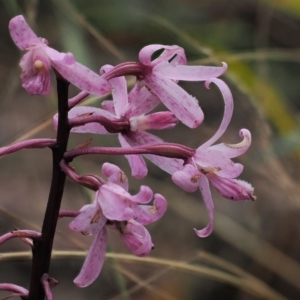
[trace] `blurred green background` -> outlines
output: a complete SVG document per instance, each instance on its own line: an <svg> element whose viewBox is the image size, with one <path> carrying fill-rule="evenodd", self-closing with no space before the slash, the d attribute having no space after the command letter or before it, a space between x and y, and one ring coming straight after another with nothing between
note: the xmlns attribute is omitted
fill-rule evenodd
<svg viewBox="0 0 300 300"><path fill-rule="evenodd" d="M60 51L73 52L77 60L97 72L103 64L116 64L126 61L138 61L139 50L146 45L154 43L169 45L177 44L185 49L190 64L219 65L223 60L230 66L223 78L230 87L235 98L235 108L232 122L221 140L228 143L239 142L238 131L246 127L252 132L253 144L248 152L236 160L246 166L241 178L254 184L257 198L255 202L229 202L213 191L215 206L215 229L212 235L205 239L198 238L191 229L205 227L208 217L199 192L188 194L179 189L167 175L149 163L149 176L140 182L131 178L131 192L136 192L141 184L147 184L156 192L163 194L168 200L169 208L164 218L149 227L155 246L147 262L113 255L128 252L114 233L109 236L109 257L99 278L87 289L79 289L72 282L78 273L84 257L71 257L72 252L52 260L50 276L62 281L53 291L55 299L208 299L300 299L300 225L299 221L300 213L300 135L299 124L300 102L300 0L242 0L163 0L159 1L139 0L84 0L21 1L1 0L0 5L0 144L4 146L17 140L32 137L56 137L51 125L51 117L56 112L55 81L52 94L44 98L28 96L20 86L18 64L22 54L9 37L8 22L14 15L23 14L37 34L48 39L50 45ZM15 228L39 230L45 209L51 174L51 150L21 150L0 160L0 235ZM191 94L198 98L206 117L204 123L194 131L182 126L159 133L164 140L196 147L209 138L219 126L223 111L222 99L216 87L206 91L202 83L179 83ZM10 282L28 287L30 275L30 260L17 256L13 258L3 258L0 264L0 282ZM68 228L69 220L60 220L54 248L58 250L87 250L93 238L73 233ZM123 157L101 157L96 155L78 159L73 163L78 172L101 174L101 164L106 161L114 162L129 172L128 164ZM67 180L62 208L77 209L92 200L94 195ZM93 137L92 145L118 146L116 136L72 135L69 149ZM1 245L0 253L29 250L20 241L14 240ZM99 107L102 100L91 98L89 104ZM75 96L76 89L72 87L70 93ZM8 294L0 292L0 298Z"/></svg>

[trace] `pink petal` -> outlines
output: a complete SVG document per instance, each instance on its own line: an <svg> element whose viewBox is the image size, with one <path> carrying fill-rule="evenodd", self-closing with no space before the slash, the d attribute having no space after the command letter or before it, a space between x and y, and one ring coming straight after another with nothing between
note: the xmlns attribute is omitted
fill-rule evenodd
<svg viewBox="0 0 300 300"><path fill-rule="evenodd" d="M231 179L227 178L223 178L216 175L211 175L213 176L208 176L208 178L211 183L220 194L224 197L231 200L254 200L257 198L253 195L254 189L249 183L248 183L242 180Z"/></svg>
<svg viewBox="0 0 300 300"><path fill-rule="evenodd" d="M191 128L194 128L201 124L204 118L203 113L199 106L198 101L179 86L171 80L160 74L155 73L155 74L145 76L145 81L146 85L150 88L151 92L154 93L169 110L174 113L177 118L186 125Z"/></svg>
<svg viewBox="0 0 300 300"><path fill-rule="evenodd" d="M108 182L100 187L99 192L97 196L97 200L102 210L104 215L107 219L120 221L124 221L128 220L132 218L134 214L133 209L137 204L131 201L131 197L132 197L129 193L119 186L110 182Z"/></svg>
<svg viewBox="0 0 300 300"><path fill-rule="evenodd" d="M184 161L180 159L169 158L155 155L143 155L154 164L164 171L170 174L172 174L177 171L181 169L183 165Z"/></svg>
<svg viewBox="0 0 300 300"><path fill-rule="evenodd" d="M137 117L133 117L129 119L130 123L130 128L132 131L141 130L145 131L148 130L160 130L169 128L173 128L177 124L178 120L171 112L158 112L152 114L139 116Z"/></svg>
<svg viewBox="0 0 300 300"><path fill-rule="evenodd" d="M113 101L111 100L104 100L106 101L102 101L101 105L103 109L109 112L114 115L116 115Z"/></svg>
<svg viewBox="0 0 300 300"><path fill-rule="evenodd" d="M75 278L74 283L79 287L85 287L89 285L94 282L100 273L105 259L105 255L107 242L107 236L106 229L104 226L98 233L95 238L90 248L79 275Z"/></svg>
<svg viewBox="0 0 300 300"><path fill-rule="evenodd" d="M149 254L150 253L153 246L151 239L151 237L149 233L145 227L139 223L133 220L130 220L126 226L124 232L125 233L120 235L122 240L131 252L138 256L144 256Z"/></svg>
<svg viewBox="0 0 300 300"><path fill-rule="evenodd" d="M134 132L131 132L123 136L127 139L126 140L130 145L131 146L135 146L151 144L156 144L163 143L164 141L158 137L154 135L144 131L138 131Z"/></svg>
<svg viewBox="0 0 300 300"><path fill-rule="evenodd" d="M230 158L233 158L241 155L246 152L249 148L251 144L251 132L246 129L241 129L239 133L240 137L242 137L243 141L237 144L227 144L223 143L210 147L210 149L220 151L225 155Z"/></svg>
<svg viewBox="0 0 300 300"><path fill-rule="evenodd" d="M148 171L146 164L142 156L140 155L125 155L125 157L128 161L129 164L131 168L131 175L136 178L138 179L142 179L143 178L147 175ZM126 147L126 148L131 146L123 134L118 134L119 141L122 147Z"/></svg>
<svg viewBox="0 0 300 300"><path fill-rule="evenodd" d="M35 75L27 81L22 80L22 87L31 95L48 95L50 92L50 76L48 72L40 72Z"/></svg>
<svg viewBox="0 0 300 300"><path fill-rule="evenodd" d="M212 198L208 180L205 176L201 176L199 182L200 186L200 190L209 216L209 221L208 225L204 228L200 230L198 230L194 229L196 234L200 237L204 238L205 237L209 236L212 232L214 225L214 217L213 213L214 209L214 206Z"/></svg>
<svg viewBox="0 0 300 300"><path fill-rule="evenodd" d="M159 103L160 105L160 100L154 95L149 92L145 87L140 88L140 87L137 83L134 88L131 91L128 96L130 105L127 108L125 115L125 117L129 119L130 117L143 115L154 109Z"/></svg>
<svg viewBox="0 0 300 300"><path fill-rule="evenodd" d="M42 42L32 30L26 22L23 16L19 15L11 19L9 23L9 30L12 38L14 42L19 48L19 49L24 50L38 45L43 44Z"/></svg>
<svg viewBox="0 0 300 300"><path fill-rule="evenodd" d="M138 205L136 209L135 210L135 220L140 223L144 225L146 225L154 222L161 218L165 213L167 209L167 202L166 200L163 196L159 194L155 194L154 196L154 200L153 205Z"/></svg>
<svg viewBox="0 0 300 300"><path fill-rule="evenodd" d="M172 175L172 179L177 185L183 189L188 192L195 192L199 186L199 181L201 176L203 176L195 167L190 164L185 164L182 170L174 172Z"/></svg>
<svg viewBox="0 0 300 300"><path fill-rule="evenodd" d="M140 186L140 190L139 193L130 197L130 200L134 202L139 203L145 204L150 202L151 201L153 196L153 191L147 186L142 186L144 185Z"/></svg>
<svg viewBox="0 0 300 300"><path fill-rule="evenodd" d="M31 95L48 95L50 91L50 77L49 70L51 67L49 59L46 55L42 55L43 51L42 49L35 49L31 50L23 56L20 62L20 66L22 70L21 77L22 87L26 89L27 92ZM35 57L43 67L41 69L35 68Z"/></svg>
<svg viewBox="0 0 300 300"><path fill-rule="evenodd" d="M166 77L174 80L195 81L203 81L207 80L211 78L217 77L225 73L227 69L227 64L223 62L223 67L201 66L189 66L183 65L161 64L158 65L153 68L153 73L157 74L158 72L162 76L166 76Z"/></svg>
<svg viewBox="0 0 300 300"><path fill-rule="evenodd" d="M179 159L167 158L161 156L151 155L143 155L149 160L163 170L169 173L169 174L173 174L174 172L182 169L183 165L183 160ZM151 144L161 143L164 141L163 140L147 132L142 131L138 131L136 132L132 132L128 135L124 136L129 144L132 146Z"/></svg>
<svg viewBox="0 0 300 300"><path fill-rule="evenodd" d="M137 83L136 83L128 94L128 103L131 104L133 100L137 98L138 100L139 96L140 95L145 95L145 97L147 97L152 94L146 89L145 89L147 92L140 94L141 92L141 90L145 90L144 89L143 85L141 85Z"/></svg>
<svg viewBox="0 0 300 300"><path fill-rule="evenodd" d="M127 84L124 76L121 77L117 77L109 80L109 84L110 84L112 88L112 92L114 107L116 114L117 117L120 117L124 115L125 111L125 109L128 103ZM114 68L110 65L106 65L101 68L100 73L103 74L103 72L106 72Z"/></svg>
<svg viewBox="0 0 300 300"><path fill-rule="evenodd" d="M73 220L69 225L69 229L80 232L85 232L91 234L97 234L101 228L105 225L107 220L103 215L99 206L97 202L95 202L92 204L84 206L81 210L81 213L75 218Z"/></svg>
<svg viewBox="0 0 300 300"><path fill-rule="evenodd" d="M128 191L128 185L129 185L127 176L125 174L119 167L113 164L109 163L104 163L102 167L102 172L108 179L108 181L118 185L124 189L124 190Z"/></svg>
<svg viewBox="0 0 300 300"><path fill-rule="evenodd" d="M222 177L230 178L234 178L240 175L243 171L243 167L240 163L235 163L231 160L223 153L219 151L215 150L211 147L204 150L199 150L199 147L196 151L194 158L200 172L204 174L210 173L214 173Z"/></svg>
<svg viewBox="0 0 300 300"><path fill-rule="evenodd" d="M174 55L176 55L181 58L176 60L179 62L177 63L186 64L186 57L183 48L180 47L175 45L173 46L168 46L156 44L153 44L142 48L139 54L139 59L141 63L147 66L154 66L162 62L170 60ZM157 51L163 49L165 50L161 53L159 57L152 61L151 59L153 54Z"/></svg>
<svg viewBox="0 0 300 300"><path fill-rule="evenodd" d="M205 83L206 88L209 88L209 83L213 82L218 86L222 94L224 101L225 106L224 111L224 115L220 126L216 133L209 140L199 147L199 149L204 149L210 146L222 136L226 130L231 120L234 106L232 94L228 86L221 80L216 78L208 79Z"/></svg>
<svg viewBox="0 0 300 300"><path fill-rule="evenodd" d="M62 54L51 48L47 47L46 51L48 55L51 60L53 67L67 80L82 90L91 94L101 96L106 94L112 89L109 83L99 75L83 65L77 62L71 63L72 61L69 57L64 54L64 59L61 60Z"/></svg>

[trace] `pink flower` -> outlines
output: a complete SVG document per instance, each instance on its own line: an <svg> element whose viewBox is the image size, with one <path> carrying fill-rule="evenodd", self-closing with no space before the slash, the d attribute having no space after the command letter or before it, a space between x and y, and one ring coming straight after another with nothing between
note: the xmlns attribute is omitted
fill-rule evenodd
<svg viewBox="0 0 300 300"><path fill-rule="evenodd" d="M114 165L105 162L102 168L102 172L108 178L108 182L100 186L93 203L85 206L80 210L80 214L69 224L72 230L94 235L95 237L81 270L79 274L74 281L79 287L84 287L90 285L98 276L102 268L104 262L107 242L107 226L119 234L121 238L130 251L139 256L143 256L149 254L153 246L150 234L144 226L153 222L161 218L165 213L167 206L165 198L159 194L154 195L153 205L147 204L151 201L153 194L150 188L143 186L138 194L133 196L128 193L128 179L121 169Z"/></svg>
<svg viewBox="0 0 300 300"><path fill-rule="evenodd" d="M191 159L189 163L185 165L182 169L172 174L172 178L175 183L188 192L194 192L198 187L202 194L210 219L209 223L203 230L194 230L198 236L203 237L209 236L213 229L213 211L214 207L209 185L209 181L223 197L232 200L254 200L253 191L253 187L245 181L233 179L241 174L243 170L243 166L239 163L235 163L230 159L241 155L247 151L251 143L251 133L246 129L242 129L239 135L245 139L239 144L227 144L223 143L212 146L213 143L223 134L227 127L231 118L233 109L233 100L230 90L224 82L218 79L212 79L206 82L207 87L213 81L220 89L223 95L225 103L225 109L224 116L220 128L211 139L196 149L195 155Z"/></svg>
<svg viewBox="0 0 300 300"><path fill-rule="evenodd" d="M160 102L158 98L150 93L145 87L141 87L137 84L128 95L127 90L126 81L123 76L116 78L110 79L109 82L112 88L113 101L105 101L101 104L105 109L81 106L72 108L69 113L70 122L80 116L91 116L90 119L99 117L103 117L117 123L122 121L124 128L119 130L118 137L120 144L124 147L130 147L136 145L154 144L163 142L161 139L144 131L149 129L158 130L174 127L177 123L177 119L172 113L167 111L148 114L147 113L156 107ZM145 162L141 155L126 155L132 170L132 176L139 178L144 178L147 174L147 167ZM81 126L73 127L72 132L75 132L103 134L107 133L107 127L95 122L91 122ZM154 156L147 156L151 159L159 162L165 158ZM112 70L112 66L105 66L100 70L107 71ZM172 161L177 164L179 164L178 160L166 158L167 162ZM57 128L57 115L54 116L54 127Z"/></svg>
<svg viewBox="0 0 300 300"><path fill-rule="evenodd" d="M227 66L224 62L222 67L200 66L187 66L187 60L183 48L176 46L167 46L154 44L144 47L139 54L140 63L135 63L131 62L120 64L102 77L109 79L123 75L133 75L137 76L138 80L145 85L150 92L158 97L163 104L182 122L193 129L202 123L204 116L196 98L190 95L176 83L180 80L189 81L204 81L221 75L227 70ZM151 60L154 53L160 50L164 50L156 59Z"/></svg>
<svg viewBox="0 0 300 300"><path fill-rule="evenodd" d="M69 53L61 53L47 46L48 43L46 39L38 38L26 22L23 16L19 15L10 20L9 27L11 36L16 45L22 50L28 50L21 60L20 65L22 72L21 77L22 85L30 95L47 95L50 91L50 74L49 72L52 66L67 80L79 88L86 92L97 95L102 95L108 93L111 88L108 82L86 67L75 61L73 54Z"/></svg>

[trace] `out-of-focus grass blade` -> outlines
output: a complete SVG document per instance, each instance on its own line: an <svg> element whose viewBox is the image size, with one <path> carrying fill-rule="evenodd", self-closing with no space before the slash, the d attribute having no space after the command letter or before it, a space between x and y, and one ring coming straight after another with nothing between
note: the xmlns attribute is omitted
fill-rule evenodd
<svg viewBox="0 0 300 300"><path fill-rule="evenodd" d="M247 292L252 295L265 299L280 300L286 300L286 298L278 293L267 287L266 289L258 288L253 284L252 280L246 278L235 276L213 268L200 265L192 265L185 262L159 258L149 257L137 257L132 255L119 253L106 253L106 258L113 258L119 261L122 261L130 263L136 263L149 264L153 266L169 267L186 272L228 284L229 284ZM53 258L83 258L87 255L87 251L61 251L55 250L51 253ZM26 259L31 259L31 252L11 252L9 253L1 253L1 260Z"/></svg>
<svg viewBox="0 0 300 300"><path fill-rule="evenodd" d="M293 15L299 18L300 16L300 1L298 0L283 0L285 1L279 0L264 0L265 3L277 9L282 11Z"/></svg>
<svg viewBox="0 0 300 300"><path fill-rule="evenodd" d="M2 2L4 5L8 13L12 16L18 15L22 13L22 12L16 0L2 0Z"/></svg>
<svg viewBox="0 0 300 300"><path fill-rule="evenodd" d="M63 13L57 9L57 18L61 29L60 34L64 49L64 52L69 52L72 48L72 52L76 58L76 60L85 65L92 68L91 54L88 48L87 44L84 39L84 35L83 28L79 25L70 21L70 19L64 17Z"/></svg>
<svg viewBox="0 0 300 300"><path fill-rule="evenodd" d="M256 62L265 61L295 62L300 63L300 49L279 49L281 48L276 49L272 48L273 49L261 49L253 51L237 53L233 53L229 54L221 53L215 54L209 57L192 62L191 64L197 63L195 64L206 64L223 61L230 62L234 62L238 61L239 62L244 61L242 62L254 61Z"/></svg>
<svg viewBox="0 0 300 300"><path fill-rule="evenodd" d="M160 290L159 290L154 286L150 285L148 281L140 278L136 275L128 270L120 266L116 266L115 268L122 274L128 278L129 279L136 283L139 288L144 288L146 289L156 296L163 300L174 300L174 297ZM109 299L110 300L114 300L121 299L121 297L119 295Z"/></svg>
<svg viewBox="0 0 300 300"><path fill-rule="evenodd" d="M130 298L129 294L127 290L126 283L125 279L121 271L121 267L119 266L117 261L113 258L111 258L110 261L110 263L114 270L114 277L116 284L116 288L119 289L120 293L121 299L126 300L130 300ZM112 252L109 246L107 252Z"/></svg>
<svg viewBox="0 0 300 300"><path fill-rule="evenodd" d="M292 115L284 104L285 102L282 96L279 91L263 78L259 78L248 66L241 62L232 62L229 67L228 73L235 81L238 85L248 92L256 101L259 106L263 107L265 113L268 118L276 128L281 134L285 134L293 131L297 129L297 124Z"/></svg>
<svg viewBox="0 0 300 300"><path fill-rule="evenodd" d="M73 6L71 2L67 0L52 0L57 7L59 9L63 12L73 21L77 24L79 24L97 40L101 46L105 49L111 54L121 61L125 61L125 57L122 52L121 52L105 37L85 19L85 17L77 11L76 10Z"/></svg>

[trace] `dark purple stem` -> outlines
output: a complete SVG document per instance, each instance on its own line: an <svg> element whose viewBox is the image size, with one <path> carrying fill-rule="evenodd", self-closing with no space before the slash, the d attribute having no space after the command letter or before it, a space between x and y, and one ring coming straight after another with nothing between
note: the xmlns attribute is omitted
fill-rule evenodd
<svg viewBox="0 0 300 300"><path fill-rule="evenodd" d="M186 146L180 144L166 143L156 144L138 146L128 148L110 147L92 147L80 149L76 149L66 152L64 156L64 160L70 161L74 158L78 156L92 154L118 155L130 155L151 154L166 157L173 158L177 158L181 159L186 160L190 159L194 154L195 150Z"/></svg>
<svg viewBox="0 0 300 300"><path fill-rule="evenodd" d="M32 251L33 255L32 262L32 268L31 281L28 299L31 300L43 300L45 297L45 292L41 280L43 274L49 273L49 269L54 236L56 228L64 187L66 177L65 173L61 171L59 163L62 159L67 147L70 130L68 123L68 89L69 83L60 77L57 77L58 110L59 115L57 135L57 146L50 148L52 149L53 165L52 180L42 230L42 238L34 240Z"/></svg>

